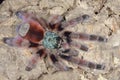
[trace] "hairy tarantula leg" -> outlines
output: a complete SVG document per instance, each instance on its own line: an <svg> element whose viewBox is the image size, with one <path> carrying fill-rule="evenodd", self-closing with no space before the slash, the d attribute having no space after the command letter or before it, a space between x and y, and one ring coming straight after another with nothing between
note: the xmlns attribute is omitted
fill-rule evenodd
<svg viewBox="0 0 120 80"><path fill-rule="evenodd" d="M89 18L89 15L85 14L83 15L78 17L71 20L62 22L61 28L63 28L63 29L69 26L74 26L79 23L83 22Z"/></svg>
<svg viewBox="0 0 120 80"><path fill-rule="evenodd" d="M28 47L29 45L29 41L22 38L23 37L17 36L15 37L5 37L3 38L3 42L10 46L21 47Z"/></svg>
<svg viewBox="0 0 120 80"><path fill-rule="evenodd" d="M50 55L51 60L57 69L61 71L67 71L71 69L71 68L66 66L63 62L59 61L59 59L53 54Z"/></svg>
<svg viewBox="0 0 120 80"><path fill-rule="evenodd" d="M70 46L72 46L76 47L81 50L86 51L88 51L88 47L86 47L86 46L73 41L69 40L66 42L62 43L62 48L60 49L63 53L66 52L67 52L71 55L77 55L78 53L77 54L78 51L71 49ZM75 54L70 54L73 53ZM68 39L70 39L69 37ZM69 53L69 51L70 51L70 52Z"/></svg>
<svg viewBox="0 0 120 80"><path fill-rule="evenodd" d="M68 56L64 55L60 55L60 57L68 61L76 64L80 67L80 66L84 66L92 69L104 70L105 69L105 65L99 64L98 64L84 60L76 57Z"/></svg>
<svg viewBox="0 0 120 80"><path fill-rule="evenodd" d="M81 50L86 51L88 51L88 47L84 45L77 43L79 42L72 41L71 43L70 41L70 45L76 47Z"/></svg>
<svg viewBox="0 0 120 80"><path fill-rule="evenodd" d="M16 14L16 16L22 20L24 22L25 22L34 17L34 15L23 11L17 11Z"/></svg>
<svg viewBox="0 0 120 80"><path fill-rule="evenodd" d="M35 53L33 53L29 61L28 62L28 63L25 69L27 71L31 71L36 65L39 59L45 57L46 55L46 54L44 49L41 49L39 50Z"/></svg>
<svg viewBox="0 0 120 80"><path fill-rule="evenodd" d="M24 69L27 71L31 71L36 65L40 56L38 55L40 54L32 54L31 58L30 59L27 64L26 68Z"/></svg>
<svg viewBox="0 0 120 80"><path fill-rule="evenodd" d="M63 20L63 17L59 15L51 15L48 20L50 20L48 22L52 25L59 23Z"/></svg>
<svg viewBox="0 0 120 80"><path fill-rule="evenodd" d="M14 47L18 47L31 48L29 49L33 48L37 48L37 47L42 45L38 44L37 44L24 39L19 36L14 37L16 38L9 37L5 37L3 38L3 42L8 45Z"/></svg>
<svg viewBox="0 0 120 80"><path fill-rule="evenodd" d="M72 39L72 38L75 39L88 40L93 41L106 42L107 42L107 38L101 36L95 35L90 35L83 33L78 33L69 31L65 31L63 34L64 36Z"/></svg>
<svg viewBox="0 0 120 80"><path fill-rule="evenodd" d="M68 21L64 21L64 18L61 16L57 15L52 17L49 22L51 24L49 24L52 30L56 29L57 31L61 31L65 28L71 25L72 26L73 26L81 22L83 22L90 17L88 16L90 15L85 15L87 14L83 15ZM63 22L62 23L62 21L63 21Z"/></svg>
<svg viewBox="0 0 120 80"><path fill-rule="evenodd" d="M87 47L84 45L80 44L77 42L70 40L68 40L69 39L71 38L67 38L67 40L67 42L62 44L62 49L63 53L65 50L69 50L70 49L69 46L73 46L78 48L79 49L84 51L88 51L88 47ZM74 51L73 50L73 52L74 52Z"/></svg>
<svg viewBox="0 0 120 80"><path fill-rule="evenodd" d="M78 52L79 53L77 50L71 49L67 49L61 52L64 54L66 54L70 56L78 56Z"/></svg>
<svg viewBox="0 0 120 80"><path fill-rule="evenodd" d="M49 19L48 24L49 22L49 26L51 30L55 30L60 31L61 30L60 25L61 27L61 22L65 20L64 19L63 16L57 15L52 15Z"/></svg>

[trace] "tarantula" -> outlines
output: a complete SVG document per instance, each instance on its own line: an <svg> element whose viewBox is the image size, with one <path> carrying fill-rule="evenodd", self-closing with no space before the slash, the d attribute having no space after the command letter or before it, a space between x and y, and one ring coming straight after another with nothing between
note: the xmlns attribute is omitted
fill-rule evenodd
<svg viewBox="0 0 120 80"><path fill-rule="evenodd" d="M66 30L65 30L67 27L74 26L78 23L82 22L89 18L89 15L85 14L71 20L67 21L65 21L64 17L57 15L53 15L47 20L46 21L43 17L39 18L35 17L35 15L25 12L21 11L17 11L19 12L16 12L16 16L22 20L22 22L16 29L17 32L17 36L15 37L4 37L2 41L10 46L21 47L23 47L31 50L32 55L25 69L25 70L29 71L33 69L36 65L39 59L43 58L43 59L45 58L50 60L54 66L55 67L59 70L63 71L70 70L70 67L66 66L63 60L65 60L69 62L77 64L78 66L79 67L84 66L82 67L87 67L93 69L103 70L105 67L105 65L94 63L83 59L78 57L78 50L72 48L73 46L78 49L85 51L88 51L88 47L73 40L75 39L90 40L92 41L105 42L107 41L107 38L101 36L95 35L90 35L83 33L74 32Z"/></svg>

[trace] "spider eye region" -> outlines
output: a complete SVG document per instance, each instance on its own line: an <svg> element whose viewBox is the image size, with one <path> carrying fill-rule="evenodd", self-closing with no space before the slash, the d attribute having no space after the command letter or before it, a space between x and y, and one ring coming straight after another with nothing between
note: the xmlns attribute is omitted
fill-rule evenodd
<svg viewBox="0 0 120 80"><path fill-rule="evenodd" d="M62 39L55 33L53 32L47 31L45 34L43 41L44 42L42 42L45 48L54 49L60 48L61 43Z"/></svg>

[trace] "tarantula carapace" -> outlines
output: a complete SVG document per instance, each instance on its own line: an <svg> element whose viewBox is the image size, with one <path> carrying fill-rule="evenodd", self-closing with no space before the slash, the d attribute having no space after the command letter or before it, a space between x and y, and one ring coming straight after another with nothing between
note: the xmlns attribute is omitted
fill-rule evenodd
<svg viewBox="0 0 120 80"><path fill-rule="evenodd" d="M35 17L35 15L25 12L21 11L17 11L19 12L16 12L17 17L19 17L22 21L22 22L16 29L17 32L17 36L15 37L5 37L3 38L3 42L11 46L19 47L23 47L31 50L32 55L25 69L28 71L32 70L35 66L39 59L44 58L51 60L53 64L58 70L62 70L62 71L71 69L70 67L66 66L64 62L63 61L65 60L69 62L74 63L78 65L78 67L83 66L90 68L95 69L103 70L105 67L104 65L100 64L93 63L78 57L78 52L77 50L72 48L73 46L78 49L85 51L88 51L88 47L87 47L84 45L77 43L79 42L74 41L74 39L90 40L93 41L106 42L107 40L108 39L101 36L94 35L90 35L83 33L74 32L65 30L66 28L67 27L74 26L78 23L82 22L89 18L89 17L90 16L85 14L71 20L67 21L61 16L57 15L53 15L47 20L46 20L43 18L39 18Z"/></svg>

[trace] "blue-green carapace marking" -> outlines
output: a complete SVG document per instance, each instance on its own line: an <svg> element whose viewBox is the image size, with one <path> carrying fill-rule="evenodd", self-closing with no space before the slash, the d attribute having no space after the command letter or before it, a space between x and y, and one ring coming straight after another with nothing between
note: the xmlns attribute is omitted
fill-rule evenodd
<svg viewBox="0 0 120 80"><path fill-rule="evenodd" d="M56 49L60 47L61 39L57 34L53 32L47 31L44 36L43 42L42 42L45 48L54 49Z"/></svg>

